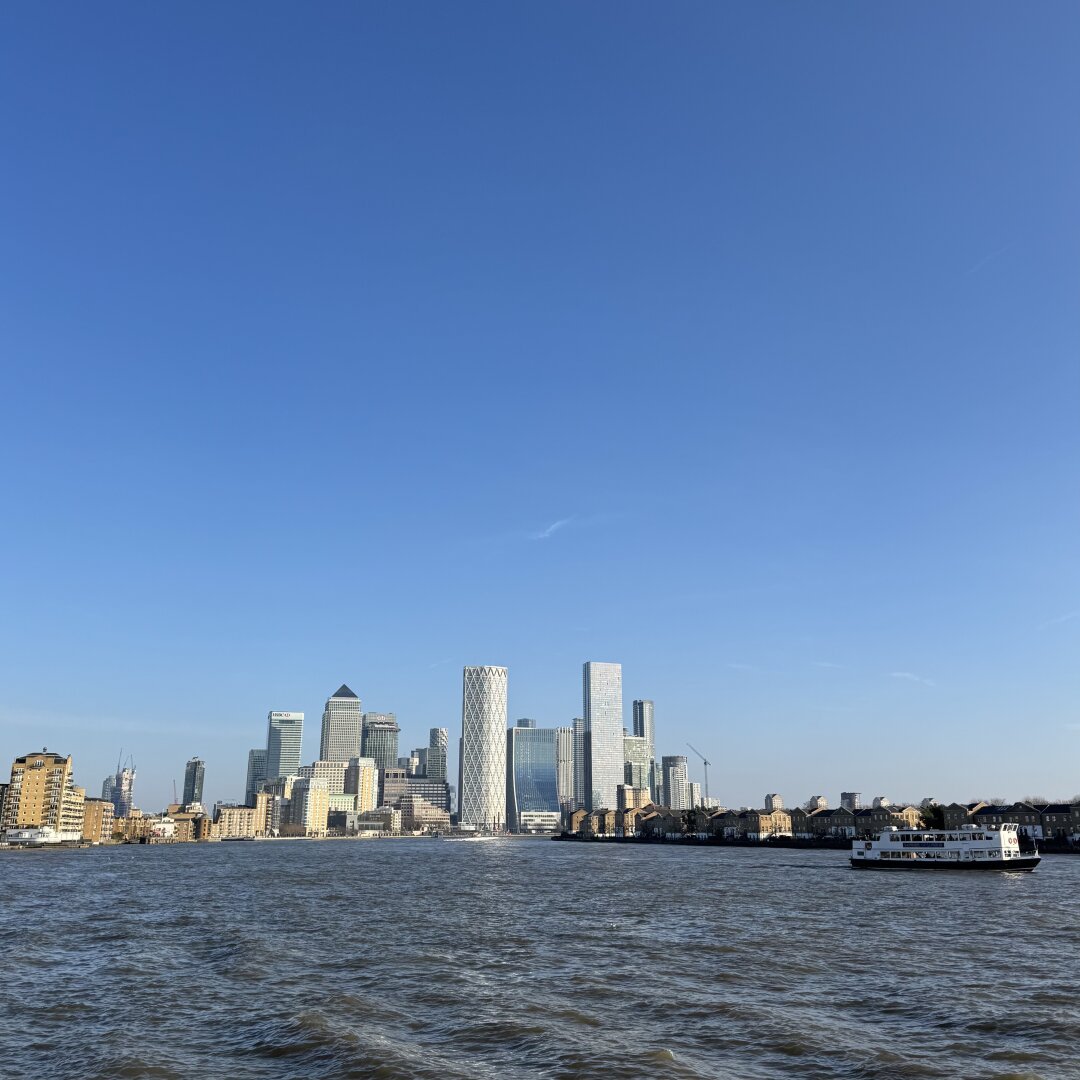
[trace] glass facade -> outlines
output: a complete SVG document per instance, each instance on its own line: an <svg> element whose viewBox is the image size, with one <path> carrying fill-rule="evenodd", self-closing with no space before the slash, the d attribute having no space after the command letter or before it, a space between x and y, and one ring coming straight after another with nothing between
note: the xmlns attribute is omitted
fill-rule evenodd
<svg viewBox="0 0 1080 1080"><path fill-rule="evenodd" d="M400 729L394 713L383 714L370 712L363 715L362 756L374 759L380 769L397 769L399 737Z"/></svg>
<svg viewBox="0 0 1080 1080"><path fill-rule="evenodd" d="M553 728L524 727L518 724L507 732L507 805L510 830L520 832L523 813L544 812L559 814L560 809L558 778L558 730Z"/></svg>
<svg viewBox="0 0 1080 1080"><path fill-rule="evenodd" d="M266 779L275 779L286 776L296 775L300 766L304 717L304 712L277 712L271 711L268 715L268 728L266 754Z"/></svg>
<svg viewBox="0 0 1080 1080"><path fill-rule="evenodd" d="M319 760L348 762L353 757L361 756L363 719L361 711L361 701L349 687L343 684L326 702L323 712Z"/></svg>

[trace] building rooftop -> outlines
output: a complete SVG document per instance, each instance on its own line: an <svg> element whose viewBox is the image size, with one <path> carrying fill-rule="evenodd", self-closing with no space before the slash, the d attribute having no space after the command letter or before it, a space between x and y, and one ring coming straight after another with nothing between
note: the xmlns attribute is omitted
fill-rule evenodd
<svg viewBox="0 0 1080 1080"><path fill-rule="evenodd" d="M334 698L348 698L357 699L358 695L355 694L346 684L342 684L336 692L331 696Z"/></svg>

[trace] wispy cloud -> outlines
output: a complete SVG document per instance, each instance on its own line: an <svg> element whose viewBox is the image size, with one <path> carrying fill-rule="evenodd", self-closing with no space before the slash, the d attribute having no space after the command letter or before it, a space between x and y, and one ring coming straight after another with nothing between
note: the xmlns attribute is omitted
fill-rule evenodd
<svg viewBox="0 0 1080 1080"><path fill-rule="evenodd" d="M914 673L902 671L888 673L890 677L932 687L937 685L934 681Z"/></svg>
<svg viewBox="0 0 1080 1080"><path fill-rule="evenodd" d="M1042 630L1052 626L1062 624L1080 618L1080 610L1075 610L1051 619L1039 625L1038 629Z"/></svg>
<svg viewBox="0 0 1080 1080"><path fill-rule="evenodd" d="M819 661L813 662L813 666L826 669L844 669L846 665L830 662Z"/></svg>
<svg viewBox="0 0 1080 1080"><path fill-rule="evenodd" d="M543 540L547 539L574 520L573 516L567 518L558 520L553 522L541 531L530 534L530 539L535 540Z"/></svg>
<svg viewBox="0 0 1080 1080"><path fill-rule="evenodd" d="M966 274L973 274L995 259L1011 250L1013 245L1010 243L990 253L979 260L972 266L965 271Z"/></svg>
<svg viewBox="0 0 1080 1080"><path fill-rule="evenodd" d="M756 672L761 670L761 669L749 664L733 662L730 662L725 665L728 669L741 671Z"/></svg>

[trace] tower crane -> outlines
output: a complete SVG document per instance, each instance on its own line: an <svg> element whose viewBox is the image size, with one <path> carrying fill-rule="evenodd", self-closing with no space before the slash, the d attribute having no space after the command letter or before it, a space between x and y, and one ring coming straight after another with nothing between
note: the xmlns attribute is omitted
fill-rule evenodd
<svg viewBox="0 0 1080 1080"><path fill-rule="evenodd" d="M687 743L687 746L702 760L704 768L704 794L706 803L709 803L709 793L708 770L709 765L711 764L705 756L691 744Z"/></svg>

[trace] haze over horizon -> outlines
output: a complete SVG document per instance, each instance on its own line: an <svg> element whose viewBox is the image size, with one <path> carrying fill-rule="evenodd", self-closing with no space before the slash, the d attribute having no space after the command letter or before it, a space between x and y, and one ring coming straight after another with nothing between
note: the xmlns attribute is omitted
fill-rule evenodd
<svg viewBox="0 0 1080 1080"><path fill-rule="evenodd" d="M711 794L732 806L853 790L899 798L1068 797L1080 791L1079 401L1080 157L1073 114L1080 95L1080 13L1074 5L870 8L614 5L355 5L159 8L120 2L107 8L10 6L0 12L0 122L10 166L0 177L7 258L0 269L0 389L5 527L0 536L0 763L43 746L74 755L76 781L95 795L122 746L138 762L137 804L158 810L192 754L207 760L206 800L242 798L247 749L262 744L269 709L305 712L305 761L315 757L323 701L344 681L371 711L397 712L403 754L447 726L454 778L464 664L507 665L511 715L559 726L580 715L583 661L622 662L627 727L634 697L656 701L657 753L709 754Z"/></svg>

